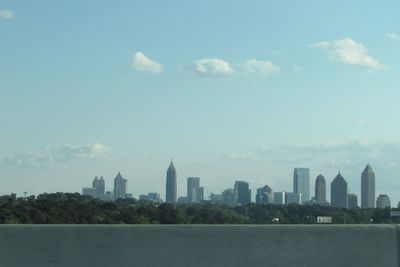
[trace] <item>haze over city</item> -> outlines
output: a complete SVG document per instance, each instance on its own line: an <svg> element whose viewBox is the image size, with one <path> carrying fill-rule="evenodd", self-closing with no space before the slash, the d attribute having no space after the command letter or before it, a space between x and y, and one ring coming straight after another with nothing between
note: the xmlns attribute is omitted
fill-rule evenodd
<svg viewBox="0 0 400 267"><path fill-rule="evenodd" d="M314 1L268 3L264 1L253 1L246 5L228 1L211 2L151 1L141 2L131 1L105 2L100 5L95 1L42 2L0 0L0 194L18 193L38 194L45 192L80 192L83 186L89 186L94 176L104 176L107 190L112 190L112 182L119 170L128 181L128 191L135 197L142 193L159 192L164 199L166 170L172 157L177 171L178 195L186 195L186 177L198 176L207 193L219 193L238 180L248 181L252 191L267 184L276 191L292 191L294 167L310 167L311 186L320 173L324 175L328 186L339 170L349 185L349 191L360 194L361 172L369 162L376 174L376 192L388 194L394 207L400 201L400 131L399 116L400 52L399 1L387 1L383 4L373 1L336 1L331 3Z"/></svg>

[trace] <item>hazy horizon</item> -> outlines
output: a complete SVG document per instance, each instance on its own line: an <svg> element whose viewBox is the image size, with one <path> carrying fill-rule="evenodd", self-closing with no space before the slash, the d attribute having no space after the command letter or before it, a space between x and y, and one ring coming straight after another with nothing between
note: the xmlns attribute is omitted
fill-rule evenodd
<svg viewBox="0 0 400 267"><path fill-rule="evenodd" d="M142 193L157 192L165 199L165 175L172 157L178 175L178 196L186 195L186 177L199 176L207 196L233 186L235 179L250 182L253 200L256 188L267 184L275 191L292 191L294 167L310 167L310 193L314 196L314 182L319 173L326 178L328 201L330 194L330 184L339 170L348 183L349 191L357 194L360 202L361 173L368 162L376 173L376 195L388 194L394 207L400 200L400 133L399 114L400 26L398 14L400 2L348 1L323 2L315 1L254 1L250 3L225 1L182 2L136 1L43 1L39 2L0 0L0 7L0 157L0 194L18 193L38 194L44 192L81 192L81 188L91 185L94 176L104 176L107 190L112 190L113 179L119 171L128 181L128 192L137 197Z"/></svg>

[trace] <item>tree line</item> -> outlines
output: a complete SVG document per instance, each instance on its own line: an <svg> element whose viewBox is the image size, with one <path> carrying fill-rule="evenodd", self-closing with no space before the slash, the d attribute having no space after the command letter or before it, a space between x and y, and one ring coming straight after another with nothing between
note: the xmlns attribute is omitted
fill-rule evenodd
<svg viewBox="0 0 400 267"><path fill-rule="evenodd" d="M55 193L19 198L14 195L0 196L0 224L270 224L274 223L285 224L309 224L316 223L317 216L325 216L332 217L332 223L339 224L355 224L386 223L390 222L390 208L384 209L345 209L313 205L313 206L290 204L292 205L262 205L250 204L245 206L229 207L206 202L199 204L179 204L175 206L165 203L159 204L131 199L122 199L112 202L103 201L87 196L83 196L78 193Z"/></svg>

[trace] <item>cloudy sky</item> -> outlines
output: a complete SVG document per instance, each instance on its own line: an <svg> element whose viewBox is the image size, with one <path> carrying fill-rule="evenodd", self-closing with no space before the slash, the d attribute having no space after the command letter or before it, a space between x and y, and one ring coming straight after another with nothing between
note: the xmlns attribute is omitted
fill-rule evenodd
<svg viewBox="0 0 400 267"><path fill-rule="evenodd" d="M268 183L275 191L292 191L293 167L310 167L313 185L316 176L322 172L329 184L339 170L348 182L350 191L360 194L360 173L368 162L375 171L377 194L388 193L395 205L400 199L400 74L400 36L399 1L300 1L151 1L40 1L22 1L0 0L0 194L27 192L31 194L59 191L80 192L82 186L89 186L94 176L105 176L107 190L112 190L112 180L118 171L129 181L128 188L134 195L155 191L165 195L165 172L172 157L177 170L179 195L184 195L187 176L200 176L207 193L218 192L233 185L234 180L248 180L253 190Z"/></svg>

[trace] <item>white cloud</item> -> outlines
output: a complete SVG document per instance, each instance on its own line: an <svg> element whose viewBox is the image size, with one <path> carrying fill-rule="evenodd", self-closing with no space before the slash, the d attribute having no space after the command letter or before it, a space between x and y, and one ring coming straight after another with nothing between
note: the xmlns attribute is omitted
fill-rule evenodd
<svg viewBox="0 0 400 267"><path fill-rule="evenodd" d="M106 159L108 155L109 148L102 144L96 143L95 144L85 145L65 145L57 147L45 147L42 151L38 152L25 152L16 154L12 156L0 159L0 168L21 168L37 166L42 166L52 164L59 164L73 161L78 160L97 160Z"/></svg>
<svg viewBox="0 0 400 267"><path fill-rule="evenodd" d="M400 42L400 36L395 33L386 33L385 35L391 40L396 42Z"/></svg>
<svg viewBox="0 0 400 267"><path fill-rule="evenodd" d="M311 47L327 50L332 60L338 61L343 64L350 65L367 68L376 69L384 68L385 66L376 59L372 57L368 54L368 50L364 46L364 45L355 41L350 38L344 38L346 39L336 40L332 42L327 42L325 41L313 44L311 44Z"/></svg>
<svg viewBox="0 0 400 267"><path fill-rule="evenodd" d="M136 70L153 73L158 74L162 72L163 66L159 63L149 58L141 52L136 52L133 57L133 66Z"/></svg>
<svg viewBox="0 0 400 267"><path fill-rule="evenodd" d="M193 68L194 71L199 75L205 77L226 77L232 75L234 71L232 67L231 67L229 63L221 59L213 59L205 58L207 59L202 59L195 62Z"/></svg>
<svg viewBox="0 0 400 267"><path fill-rule="evenodd" d="M266 76L268 75L280 73L280 68L274 65L271 61L266 61L253 59L249 59L244 65L243 68L245 72L254 73L259 73Z"/></svg>
<svg viewBox="0 0 400 267"><path fill-rule="evenodd" d="M0 18L6 19L10 19L10 20L15 18L14 12L10 10L6 9L2 10L0 10Z"/></svg>
<svg viewBox="0 0 400 267"><path fill-rule="evenodd" d="M308 145L294 144L289 144L248 151L240 153L241 152L229 153L228 158L233 161L252 162L257 161L273 165L281 165L279 164L294 166L300 165L307 166L312 166L323 169L330 168L337 169L346 168L348 169L369 162L384 169L395 168L400 168L400 160L398 156L400 153L400 142L379 142L371 143L366 141L350 142L340 142L333 141L322 144L312 144Z"/></svg>

